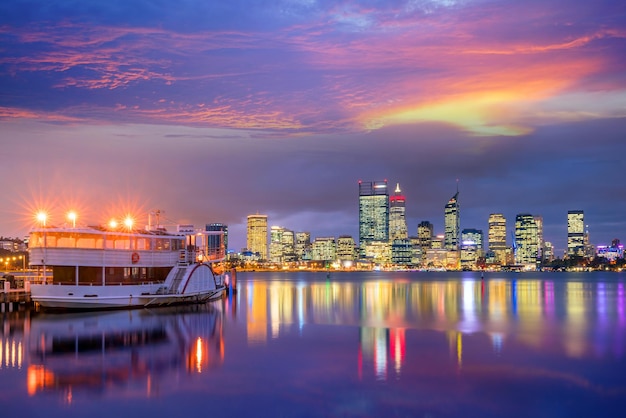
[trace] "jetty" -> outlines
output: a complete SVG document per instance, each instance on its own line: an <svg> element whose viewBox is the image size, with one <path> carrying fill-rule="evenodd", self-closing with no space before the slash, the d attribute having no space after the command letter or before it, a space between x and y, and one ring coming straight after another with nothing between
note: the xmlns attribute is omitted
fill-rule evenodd
<svg viewBox="0 0 626 418"><path fill-rule="evenodd" d="M0 277L0 312L11 312L18 309L20 305L32 306L32 303L30 289L30 280L34 277L30 274L25 274L18 276L8 273Z"/></svg>

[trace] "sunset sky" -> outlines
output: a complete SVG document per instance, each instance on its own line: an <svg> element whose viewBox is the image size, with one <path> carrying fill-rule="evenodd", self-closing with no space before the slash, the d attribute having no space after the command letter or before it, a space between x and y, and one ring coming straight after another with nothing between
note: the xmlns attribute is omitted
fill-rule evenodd
<svg viewBox="0 0 626 418"><path fill-rule="evenodd" d="M504 212L511 231L518 212L544 216L544 238L554 243L560 256L566 244L567 210L584 210L592 244L607 244L614 238L626 239L626 2L617 0L434 0L328 1L300 0L72 1L5 0L0 3L0 173L1 182L0 235L25 237L37 208L49 209L52 223L61 224L68 209L78 210L80 222L95 224L129 211L144 219L149 210L163 209L167 221L197 225L218 221L229 225L231 250L244 248L246 215L256 213L268 214L270 225L311 232L312 238L348 234L358 238L358 180L388 180L392 189L398 182L406 196L409 233L415 236L418 222L428 220L443 234L443 207L460 186L461 228L482 228L486 236L489 213Z"/></svg>

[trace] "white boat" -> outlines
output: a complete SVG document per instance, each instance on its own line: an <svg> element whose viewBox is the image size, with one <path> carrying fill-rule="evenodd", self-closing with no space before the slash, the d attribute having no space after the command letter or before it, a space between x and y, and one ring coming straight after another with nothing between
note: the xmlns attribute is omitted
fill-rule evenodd
<svg viewBox="0 0 626 418"><path fill-rule="evenodd" d="M44 309L102 309L147 307L189 303L201 303L221 297L225 290L223 272L216 271L216 267L225 257L223 233L210 231L195 232L191 225L179 226L176 233L168 232L163 228L149 226L142 230L126 228L95 226L84 227L72 226L54 227L44 225L31 231L29 238L30 266L40 269L39 281L30 285L31 297L34 303Z"/></svg>

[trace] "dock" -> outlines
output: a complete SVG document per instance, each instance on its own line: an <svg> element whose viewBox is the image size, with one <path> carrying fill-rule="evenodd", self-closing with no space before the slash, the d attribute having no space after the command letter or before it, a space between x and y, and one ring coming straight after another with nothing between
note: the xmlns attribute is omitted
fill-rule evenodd
<svg viewBox="0 0 626 418"><path fill-rule="evenodd" d="M0 288L0 312L11 312L18 309L19 305L24 305L31 306L32 302L31 298L31 294L24 289L9 289L9 290Z"/></svg>

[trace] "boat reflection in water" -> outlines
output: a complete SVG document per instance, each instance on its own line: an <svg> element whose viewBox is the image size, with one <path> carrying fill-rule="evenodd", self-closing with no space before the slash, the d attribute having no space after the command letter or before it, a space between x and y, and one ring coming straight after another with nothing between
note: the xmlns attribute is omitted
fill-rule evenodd
<svg viewBox="0 0 626 418"><path fill-rule="evenodd" d="M27 374L27 389L30 396L49 391L62 393L66 401L71 403L73 391L107 392L117 390L121 393L134 389L143 389L148 397L158 390L168 376L183 371L190 373L201 373L222 364L224 356L222 313L219 305L206 304L174 308L163 308L156 310L137 310L102 313L77 313L61 315L39 315L31 319L29 338L29 364Z"/></svg>

